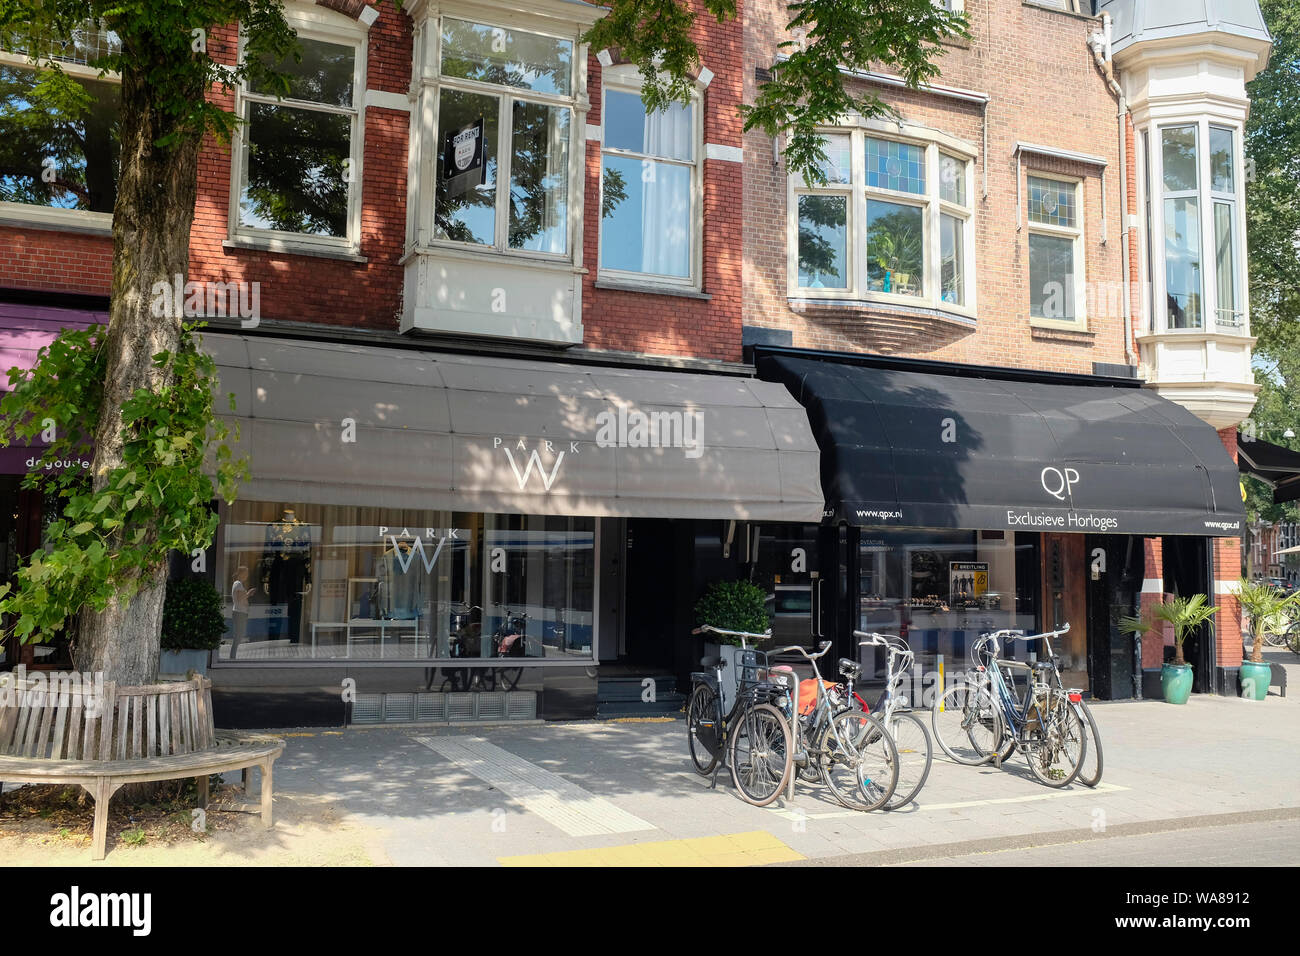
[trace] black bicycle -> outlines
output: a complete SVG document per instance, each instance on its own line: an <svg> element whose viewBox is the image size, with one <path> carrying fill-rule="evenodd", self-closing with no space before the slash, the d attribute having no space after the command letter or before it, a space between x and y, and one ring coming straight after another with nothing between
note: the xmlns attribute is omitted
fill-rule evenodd
<svg viewBox="0 0 1300 956"><path fill-rule="evenodd" d="M748 642L769 639L770 631L763 634L725 630L706 625L694 631L741 639L741 649L730 664L720 655L703 657L700 665L709 670L691 673L693 687L687 706L688 739L692 761L698 774L712 777L711 787L716 787L717 773L723 760L728 764L733 783L743 800L756 806L767 806L783 791L793 769L793 744L791 726L774 702L789 698L794 688L792 674L768 674L766 654L750 647ZM735 667L734 693L724 679L724 671L729 666Z"/></svg>

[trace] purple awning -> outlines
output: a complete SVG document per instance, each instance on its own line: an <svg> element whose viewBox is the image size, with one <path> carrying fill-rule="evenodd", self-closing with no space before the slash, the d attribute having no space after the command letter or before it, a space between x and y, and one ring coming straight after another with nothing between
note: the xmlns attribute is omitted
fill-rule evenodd
<svg viewBox="0 0 1300 956"><path fill-rule="evenodd" d="M85 328L97 323L107 324L108 314L88 310L40 306L0 302L0 395L8 391L10 369L14 367L27 370L34 366L40 349L50 344L61 331L67 328ZM39 458L45 447L39 442L30 446L12 446L0 449L0 474L25 474L29 470L27 462L34 457Z"/></svg>

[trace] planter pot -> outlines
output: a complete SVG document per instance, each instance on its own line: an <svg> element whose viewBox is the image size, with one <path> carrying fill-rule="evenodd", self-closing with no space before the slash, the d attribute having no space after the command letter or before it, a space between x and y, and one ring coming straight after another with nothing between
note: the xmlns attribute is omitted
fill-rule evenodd
<svg viewBox="0 0 1300 956"><path fill-rule="evenodd" d="M1161 684L1164 697L1167 702L1175 704L1185 704L1190 696L1193 680L1193 668L1188 664L1179 665L1173 664L1163 664L1161 671Z"/></svg>
<svg viewBox="0 0 1300 956"><path fill-rule="evenodd" d="M162 650L160 658L159 669L159 674L176 675L184 675L191 670L200 675L207 674L210 651L188 649L179 651L169 650Z"/></svg>
<svg viewBox="0 0 1300 956"><path fill-rule="evenodd" d="M1240 668L1240 673L1241 696L1246 699L1263 700L1267 698L1269 685L1272 677L1271 666L1267 663L1254 663L1247 661L1242 661Z"/></svg>

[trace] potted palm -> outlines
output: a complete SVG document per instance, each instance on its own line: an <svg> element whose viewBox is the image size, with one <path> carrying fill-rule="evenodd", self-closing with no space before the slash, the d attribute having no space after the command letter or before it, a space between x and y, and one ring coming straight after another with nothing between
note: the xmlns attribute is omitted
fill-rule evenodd
<svg viewBox="0 0 1300 956"><path fill-rule="evenodd" d="M1207 596L1203 594L1195 594L1188 597L1176 596L1152 608L1153 617L1168 623L1174 628L1175 652L1175 661L1163 664L1161 674L1162 691L1167 702L1177 704L1185 704L1190 694L1193 681L1193 669L1185 660L1183 654L1183 643L1193 630L1203 624L1213 627L1212 619L1218 608L1210 605Z"/></svg>
<svg viewBox="0 0 1300 956"><path fill-rule="evenodd" d="M1243 578L1238 583L1237 596L1243 610L1250 619L1253 637L1250 661L1242 660L1240 675L1242 696L1248 699L1262 700L1266 699L1271 678L1271 666L1262 661L1262 650L1268 634L1280 632L1286 625L1289 612L1300 599L1300 592L1286 597L1275 587L1262 581L1251 582Z"/></svg>

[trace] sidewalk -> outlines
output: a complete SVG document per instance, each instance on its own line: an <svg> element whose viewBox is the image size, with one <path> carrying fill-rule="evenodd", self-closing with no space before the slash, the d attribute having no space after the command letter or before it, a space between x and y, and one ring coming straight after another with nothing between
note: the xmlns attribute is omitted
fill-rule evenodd
<svg viewBox="0 0 1300 956"><path fill-rule="evenodd" d="M380 830L379 842L392 864L496 864L506 857L517 863L610 862L639 859L626 853L555 859L551 854L738 834L767 834L733 841L734 862L771 862L930 847L928 854L969 841L1020 838L1065 831L1098 833L1128 824L1175 826L1225 814L1300 807L1300 696L1254 701L1196 695L1182 708L1155 701L1099 703L1093 707L1105 747L1105 775L1097 791L1074 785L1057 791L1038 784L1019 755L1001 769L957 766L937 752L931 776L916 806L891 813L864 814L842 808L819 786L798 785L794 802L759 810L740 801L724 772L715 791L690 769L683 722L589 722L523 727L349 730L340 736L295 737L277 769L277 792L307 792L324 797L355 824ZM645 850L667 861L718 850L713 844ZM1266 656L1285 663L1292 678L1300 677L1300 659L1283 650Z"/></svg>
<svg viewBox="0 0 1300 956"><path fill-rule="evenodd" d="M1058 791L1038 784L1019 755L1000 768L955 766L939 752L918 803L896 812L864 814L843 808L819 786L798 785L794 802L758 809L738 799L724 770L715 789L691 770L682 719L451 728L406 727L286 732L287 750L275 769L276 830L266 835L250 816L236 834L187 847L113 847L107 865L275 865L283 863L433 865L684 863L748 864L834 860L874 864L953 859L969 854L1065 843L1092 843L1083 860L1132 864L1133 844L1112 837L1300 819L1300 694L1260 702L1195 695L1183 708L1156 701L1097 703L1092 707L1104 742L1105 776L1097 791L1076 784ZM85 851L42 848L35 862L84 865ZM1286 651L1269 651L1266 657L1283 663L1299 689L1300 659Z"/></svg>

